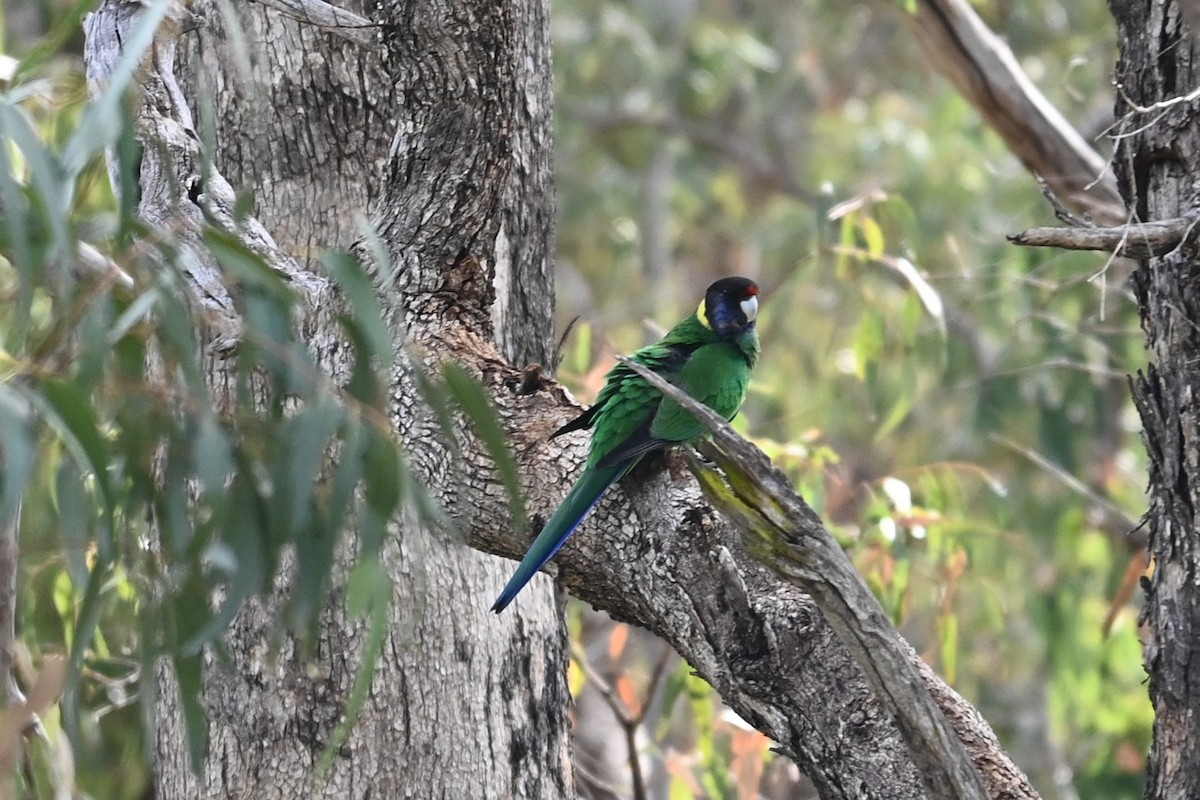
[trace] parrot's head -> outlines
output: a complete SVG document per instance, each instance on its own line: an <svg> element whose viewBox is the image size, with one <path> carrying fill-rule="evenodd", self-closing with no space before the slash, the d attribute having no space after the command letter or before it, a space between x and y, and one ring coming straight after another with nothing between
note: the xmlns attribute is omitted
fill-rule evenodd
<svg viewBox="0 0 1200 800"><path fill-rule="evenodd" d="M754 325L757 316L759 287L751 280L741 277L729 277L717 281L708 287L704 298L699 305L696 315L700 322L721 336L736 336Z"/></svg>

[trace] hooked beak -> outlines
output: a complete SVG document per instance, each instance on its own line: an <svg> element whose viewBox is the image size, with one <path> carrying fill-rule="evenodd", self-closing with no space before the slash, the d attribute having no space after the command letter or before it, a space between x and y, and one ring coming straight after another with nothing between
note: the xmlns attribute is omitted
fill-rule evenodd
<svg viewBox="0 0 1200 800"><path fill-rule="evenodd" d="M740 301L740 306L745 316L748 323L754 322L757 316L758 304L758 300L756 296L752 296Z"/></svg>

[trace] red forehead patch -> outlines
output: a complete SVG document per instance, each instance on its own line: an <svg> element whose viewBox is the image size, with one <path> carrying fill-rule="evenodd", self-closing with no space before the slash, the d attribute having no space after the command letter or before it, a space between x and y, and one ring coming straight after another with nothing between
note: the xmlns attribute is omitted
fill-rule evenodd
<svg viewBox="0 0 1200 800"><path fill-rule="evenodd" d="M745 290L742 296L745 297L757 296L759 293L759 287L755 284L751 283Z"/></svg>

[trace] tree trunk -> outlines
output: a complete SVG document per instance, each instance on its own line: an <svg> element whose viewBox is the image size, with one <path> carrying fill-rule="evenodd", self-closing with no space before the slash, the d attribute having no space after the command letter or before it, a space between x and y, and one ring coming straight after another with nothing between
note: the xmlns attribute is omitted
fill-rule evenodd
<svg viewBox="0 0 1200 800"><path fill-rule="evenodd" d="M1148 367L1132 381L1133 395L1142 419L1150 464L1148 524L1154 572L1147 584L1144 620L1149 626L1144 650L1151 699L1156 713L1146 796L1155 800L1200 797L1200 405L1200 258L1194 243L1143 261L1132 277L1151 358ZM1160 0L1148 3L1111 0L1111 8L1118 23L1120 58L1117 69L1116 136L1118 145L1114 160L1120 191L1138 222L1176 219L1196 209L1200 200L1200 115L1196 102L1175 101L1200 86L1200 62L1195 59L1194 33L1183 24L1177 4Z"/></svg>
<svg viewBox="0 0 1200 800"><path fill-rule="evenodd" d="M320 249L352 246L372 216L399 271L380 296L400 347L449 358L448 341L492 341L515 363L547 358L551 343L552 274L551 111L548 23L543 5L537 0L519 5L393 4L387 9L386 50L362 47L258 5L238 4L236 20L222 15L230 4L195 3L181 24L190 70L180 96L214 138L216 169L255 194L256 214L282 250L311 268ZM211 745L202 775L190 771L174 674L160 666L156 774L163 798L444 797L478 796L560 798L574 795L569 754L564 625L550 582L540 578L519 616L496 619L486 610L509 572L506 563L410 525L393 529L382 555L395 586L387 641L363 713L327 775L314 776L316 760L341 718L366 631L347 616L336 588L312 659L302 659L289 639L276 651L272 604L255 605L237 616L227 638L229 663L207 658L203 700L211 723ZM415 399L411 370L401 363L395 369L393 421L405 448L437 500L452 513L486 505L474 493ZM346 377L348 351L337 346L336 324L329 313L306 319L306 329L323 366L337 381ZM120 38L118 25L134 25L131 5L108 3L90 22L90 37ZM163 41L147 86L172 82L173 47ZM188 123L186 109L174 108L174 119L145 134L147 174L155 141L172 122ZM170 217L169 201L156 194L143 200L142 214L151 220ZM209 366L214 395L220 398L227 362L215 357ZM153 93L147 93L147 115L156 107ZM314 304L335 302L327 290Z"/></svg>

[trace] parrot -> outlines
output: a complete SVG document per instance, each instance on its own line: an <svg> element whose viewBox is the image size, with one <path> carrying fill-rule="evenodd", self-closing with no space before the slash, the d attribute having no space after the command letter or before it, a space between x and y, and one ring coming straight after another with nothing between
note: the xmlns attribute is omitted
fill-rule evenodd
<svg viewBox="0 0 1200 800"><path fill-rule="evenodd" d="M607 373L604 385L592 407L554 432L550 439L573 431L592 430L589 454L581 475L540 532L490 610L502 612L536 573L554 556L601 498L608 487L631 471L648 453L671 445L699 440L707 431L695 417L653 387L624 363L619 363ZM759 301L759 286L745 277L727 277L710 284L695 312L669 330L660 341L637 350L629 359L650 369L730 421L737 414L746 396L750 373L759 356L759 340L755 326Z"/></svg>

